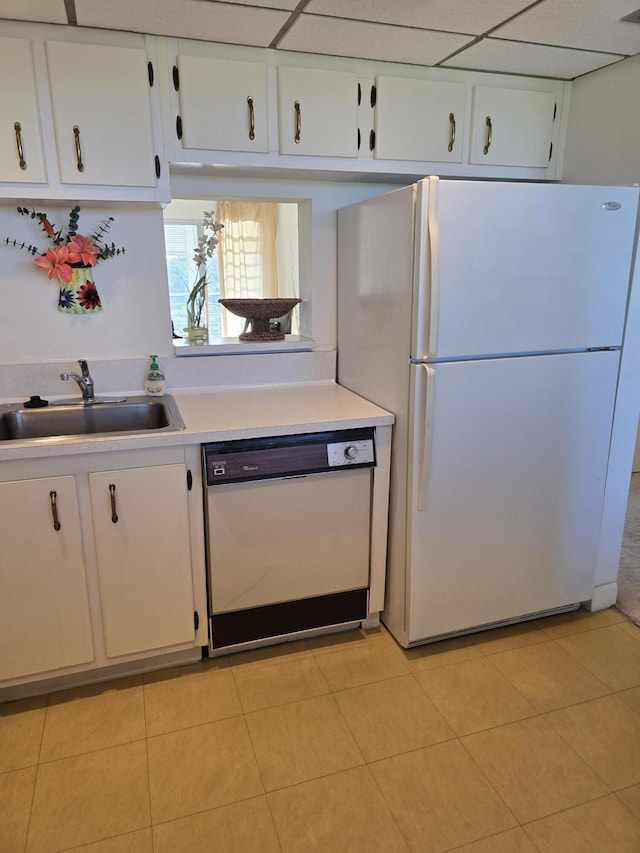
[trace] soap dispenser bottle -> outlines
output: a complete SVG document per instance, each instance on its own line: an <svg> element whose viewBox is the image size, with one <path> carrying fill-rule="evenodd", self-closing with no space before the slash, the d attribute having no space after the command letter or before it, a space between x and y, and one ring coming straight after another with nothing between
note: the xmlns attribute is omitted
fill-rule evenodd
<svg viewBox="0 0 640 853"><path fill-rule="evenodd" d="M145 378L145 389L148 395L161 396L165 394L165 376L161 371L156 360L158 355L150 355L151 363Z"/></svg>

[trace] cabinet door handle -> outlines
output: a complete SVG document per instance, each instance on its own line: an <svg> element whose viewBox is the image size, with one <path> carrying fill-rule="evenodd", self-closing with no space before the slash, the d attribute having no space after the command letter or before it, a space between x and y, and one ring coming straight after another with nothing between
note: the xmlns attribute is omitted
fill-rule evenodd
<svg viewBox="0 0 640 853"><path fill-rule="evenodd" d="M448 147L448 151L452 152L454 146L456 134L456 125L455 116L453 112L449 112L450 133Z"/></svg>
<svg viewBox="0 0 640 853"><path fill-rule="evenodd" d="M254 105L253 98L248 95L247 99L249 114L249 138L252 142L255 138L255 128Z"/></svg>
<svg viewBox="0 0 640 853"><path fill-rule="evenodd" d="M118 517L116 509L116 487L114 483L110 483L109 486L110 499L111 511L111 519L114 524L118 522Z"/></svg>
<svg viewBox="0 0 640 853"><path fill-rule="evenodd" d="M58 531L62 528L58 518L57 507L57 494L55 490L51 490L50 495L51 507L53 519L53 524L54 530Z"/></svg>
<svg viewBox="0 0 640 853"><path fill-rule="evenodd" d="M79 172L84 172L84 165L82 159L82 153L80 139L80 130L78 126L74 124L73 128L75 147L77 164L77 168Z"/></svg>
<svg viewBox="0 0 640 853"><path fill-rule="evenodd" d="M27 165L24 156L21 132L22 128L20 122L15 122L14 126L19 164L21 170L27 170Z"/></svg>
<svg viewBox="0 0 640 853"><path fill-rule="evenodd" d="M487 155L492 141L492 124L491 117L487 115L485 123L487 128L486 137L486 142L484 146L483 151L484 155Z"/></svg>
<svg viewBox="0 0 640 853"><path fill-rule="evenodd" d="M294 140L296 144L300 143L301 133L301 109L299 100L294 102L295 116L295 122L296 130Z"/></svg>

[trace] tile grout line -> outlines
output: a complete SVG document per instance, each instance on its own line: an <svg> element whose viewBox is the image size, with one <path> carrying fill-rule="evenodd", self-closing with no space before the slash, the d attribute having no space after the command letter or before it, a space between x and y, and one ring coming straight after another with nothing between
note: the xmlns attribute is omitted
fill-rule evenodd
<svg viewBox="0 0 640 853"><path fill-rule="evenodd" d="M148 747L149 735L147 719L147 699L145 687L146 683L145 677L143 672L141 681L141 685L143 709L144 726L145 736L144 740L145 746L146 779L147 781L147 792L149 815L149 825L151 844L151 849L152 853L155 849L155 845L153 829L153 816L151 798L151 784L149 760L149 751Z"/></svg>
<svg viewBox="0 0 640 853"><path fill-rule="evenodd" d="M261 768L257 756L254 743L246 717L246 713L232 666L230 667L232 682L242 711L241 715L251 748L255 764L263 791L261 796L264 797L277 841L281 851L283 850L282 843L267 792Z"/></svg>

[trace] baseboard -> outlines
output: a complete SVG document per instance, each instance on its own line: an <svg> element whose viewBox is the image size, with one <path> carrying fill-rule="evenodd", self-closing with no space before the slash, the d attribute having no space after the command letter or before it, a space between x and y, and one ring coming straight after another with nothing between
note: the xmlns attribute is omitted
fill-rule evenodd
<svg viewBox="0 0 640 853"><path fill-rule="evenodd" d="M581 604L584 608L592 612L603 610L615 605L617 599L618 587L617 582L600 585L594 588L592 599Z"/></svg>

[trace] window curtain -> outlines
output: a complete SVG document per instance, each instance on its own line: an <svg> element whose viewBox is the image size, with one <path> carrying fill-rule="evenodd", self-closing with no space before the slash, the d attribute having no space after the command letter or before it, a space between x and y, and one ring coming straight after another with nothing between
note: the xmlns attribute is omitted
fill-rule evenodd
<svg viewBox="0 0 640 853"><path fill-rule="evenodd" d="M221 298L272 298L278 296L277 260L276 248L277 212L275 204L252 202L219 201L216 208L216 219L224 225L217 248ZM243 331L245 321L222 310L222 336L235 337Z"/></svg>

